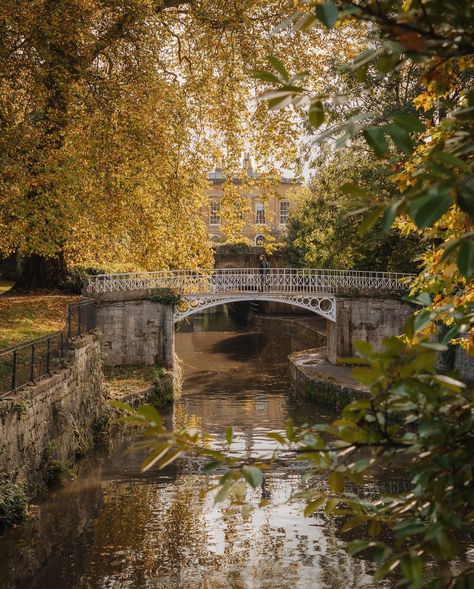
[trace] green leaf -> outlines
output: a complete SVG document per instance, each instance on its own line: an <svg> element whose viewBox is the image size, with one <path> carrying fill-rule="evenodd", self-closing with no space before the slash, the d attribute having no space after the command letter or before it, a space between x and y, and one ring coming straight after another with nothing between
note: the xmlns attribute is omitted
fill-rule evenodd
<svg viewBox="0 0 474 589"><path fill-rule="evenodd" d="M217 468L223 464L219 461L210 461L203 466L203 472L207 474L208 473Z"/></svg>
<svg viewBox="0 0 474 589"><path fill-rule="evenodd" d="M340 528L340 532L344 533L345 532L349 531L359 526L367 521L368 517L364 515L355 515Z"/></svg>
<svg viewBox="0 0 474 589"><path fill-rule="evenodd" d="M415 300L412 302L414 302L422 306L429 306L432 304L432 300L431 295L427 292L422 292L420 293L419 293Z"/></svg>
<svg viewBox="0 0 474 589"><path fill-rule="evenodd" d="M279 444L284 445L286 444L286 441L284 437L280 434L276 432L271 432L267 434L267 437L272 439L276 440Z"/></svg>
<svg viewBox="0 0 474 589"><path fill-rule="evenodd" d="M367 191L363 189L359 186L356 184L352 182L345 182L341 187L341 191L347 194L353 195L359 198L366 198L368 195Z"/></svg>
<svg viewBox="0 0 474 589"><path fill-rule="evenodd" d="M159 461L159 466L161 470L173 462L182 454L182 450L178 449L176 449L169 452Z"/></svg>
<svg viewBox="0 0 474 589"><path fill-rule="evenodd" d="M230 445L232 441L234 433L234 428L231 426L229 426L226 430L225 436L227 444Z"/></svg>
<svg viewBox="0 0 474 589"><path fill-rule="evenodd" d="M402 113L398 113L393 116L393 121L403 128L409 132L419 132L423 131L425 127L423 123L419 119L419 118L413 115Z"/></svg>
<svg viewBox="0 0 474 589"><path fill-rule="evenodd" d="M393 70L400 60L400 56L397 54L393 54L383 53L377 58L376 65L378 71L382 73L388 73Z"/></svg>
<svg viewBox="0 0 474 589"><path fill-rule="evenodd" d="M325 511L326 514L329 515L333 513L336 508L339 501L338 499L329 499L326 504Z"/></svg>
<svg viewBox="0 0 474 589"><path fill-rule="evenodd" d="M434 378L439 382L448 388L458 391L457 390L465 389L466 385L462 382L446 375L435 375Z"/></svg>
<svg viewBox="0 0 474 589"><path fill-rule="evenodd" d="M293 421L290 417L286 422L285 426L285 430L287 437L289 441L293 441L295 438L295 433Z"/></svg>
<svg viewBox="0 0 474 589"><path fill-rule="evenodd" d="M370 540L364 540L360 539L362 540L356 540L352 542L349 546L348 551L350 556L353 556L357 554L362 551L367 549L373 545L373 542Z"/></svg>
<svg viewBox="0 0 474 589"><path fill-rule="evenodd" d="M452 199L450 193L451 187L443 185L436 185L429 188L428 192L410 201L408 205L408 210L410 215L419 229L424 229L434 224L449 208L452 204Z"/></svg>
<svg viewBox="0 0 474 589"><path fill-rule="evenodd" d="M433 313L426 309L424 309L416 313L414 321L414 328L415 332L420 331L430 323L433 317Z"/></svg>
<svg viewBox="0 0 474 589"><path fill-rule="evenodd" d="M216 495L214 499L214 504L220 503L227 499L230 493L233 484L233 480L229 478L223 485Z"/></svg>
<svg viewBox="0 0 474 589"><path fill-rule="evenodd" d="M354 58L353 63L355 67L359 67L372 61L378 53L377 50L373 49L367 49L362 52L357 56Z"/></svg>
<svg viewBox="0 0 474 589"><path fill-rule="evenodd" d="M447 351L449 349L448 346L440 343L434 342L422 342L421 344L420 342L420 347L441 352Z"/></svg>
<svg viewBox="0 0 474 589"><path fill-rule="evenodd" d="M365 138L370 147L372 148L376 155L380 158L384 157L387 153L389 149L388 143L385 136L383 129L379 127L367 127L363 133Z"/></svg>
<svg viewBox="0 0 474 589"><path fill-rule="evenodd" d="M320 497L308 503L304 510L304 516L308 516L310 515L324 503L325 499L325 497Z"/></svg>
<svg viewBox="0 0 474 589"><path fill-rule="evenodd" d="M436 162L439 162L446 165L459 168L462 171L468 173L470 170L468 165L461 159L448 152L442 151L435 151L431 154L430 158Z"/></svg>
<svg viewBox="0 0 474 589"><path fill-rule="evenodd" d="M272 66L281 76L285 81L289 80L290 76L283 64L279 59L272 55L271 55L267 57L268 62L272 65Z"/></svg>
<svg viewBox="0 0 474 589"><path fill-rule="evenodd" d="M383 215L382 225L385 231L388 231L392 225L397 214L399 209L404 202L400 199L392 203L385 211Z"/></svg>
<svg viewBox="0 0 474 589"><path fill-rule="evenodd" d="M316 101L312 101L308 112L309 120L310 124L315 128L319 128L324 121L325 117L324 109L321 101L317 100Z"/></svg>
<svg viewBox="0 0 474 589"><path fill-rule="evenodd" d="M281 82L281 80L271 72L264 70L258 70L253 73L253 77L260 80L260 81L267 82L279 85Z"/></svg>
<svg viewBox="0 0 474 589"><path fill-rule="evenodd" d="M316 5L315 10L316 15L319 20L329 28L332 28L339 18L339 11L336 5L332 0L327 1Z"/></svg>
<svg viewBox="0 0 474 589"><path fill-rule="evenodd" d="M474 273L474 240L466 240L461 243L458 256L457 262L460 272L469 279Z"/></svg>
<svg viewBox="0 0 474 589"><path fill-rule="evenodd" d="M363 221L359 226L357 231L359 236L363 237L365 235L370 231L380 218L384 210L385 210L383 206L379 207L376 207Z"/></svg>
<svg viewBox="0 0 474 589"><path fill-rule="evenodd" d="M379 521L377 520L373 520L369 523L368 530L369 535L371 538L375 538L379 536L381 532L381 525Z"/></svg>
<svg viewBox="0 0 474 589"><path fill-rule="evenodd" d="M254 466L244 466L242 470L244 477L249 484L254 488L255 488L261 485L263 481L263 475L260 469Z"/></svg>
<svg viewBox="0 0 474 589"><path fill-rule="evenodd" d="M156 445L141 464L141 471L145 472L148 470L165 455L171 446L169 443L162 443L157 445Z"/></svg>
<svg viewBox="0 0 474 589"><path fill-rule="evenodd" d="M113 400L109 402L110 406L111 406L121 411L132 412L134 412L134 410L130 404L115 400Z"/></svg>
<svg viewBox="0 0 474 589"><path fill-rule="evenodd" d="M335 493L339 493L343 491L344 485L344 477L341 472L334 471L329 474L328 479L328 483L330 487Z"/></svg>
<svg viewBox="0 0 474 589"><path fill-rule="evenodd" d="M141 405L137 410L137 414L144 416L151 424L157 426L161 425L161 416L155 407L148 405Z"/></svg>
<svg viewBox="0 0 474 589"><path fill-rule="evenodd" d="M400 152L406 153L410 154L413 150L413 144L410 138L408 131L404 128L394 123L391 123L384 126L385 130L390 136L396 148Z"/></svg>
<svg viewBox="0 0 474 589"><path fill-rule="evenodd" d="M421 580L421 577L423 573L423 563L420 557L415 553L411 552L411 553L402 557L401 562L401 568L404 575L407 579L418 586Z"/></svg>
<svg viewBox="0 0 474 589"><path fill-rule="evenodd" d="M371 368L352 368L352 374L360 383L368 385L372 385L375 380L380 376L376 371Z"/></svg>

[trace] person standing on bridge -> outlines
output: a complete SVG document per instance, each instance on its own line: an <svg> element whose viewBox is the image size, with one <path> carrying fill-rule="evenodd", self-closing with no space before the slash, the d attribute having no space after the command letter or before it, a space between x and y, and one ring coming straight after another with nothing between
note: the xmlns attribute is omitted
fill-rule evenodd
<svg viewBox="0 0 474 589"><path fill-rule="evenodd" d="M269 264L267 260L265 255L262 254L260 257L260 270L259 268L260 276L260 290L266 290L267 284L267 279L269 271Z"/></svg>

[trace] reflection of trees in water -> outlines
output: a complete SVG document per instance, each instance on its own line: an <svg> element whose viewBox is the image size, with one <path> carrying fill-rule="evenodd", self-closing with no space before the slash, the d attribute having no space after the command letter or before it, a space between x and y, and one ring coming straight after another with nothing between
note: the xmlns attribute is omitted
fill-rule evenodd
<svg viewBox="0 0 474 589"><path fill-rule="evenodd" d="M92 540L94 519L102 508L102 490L100 484L100 470L92 461L87 463L90 468L87 476L70 484L66 488L52 493L48 502L39 506L37 511L27 523L15 529L11 529L4 537L0 538L0 588L29 589L44 588L67 589L76 586L84 571L85 565L83 558L69 560L68 556L76 550L79 542L84 547L83 554Z"/></svg>

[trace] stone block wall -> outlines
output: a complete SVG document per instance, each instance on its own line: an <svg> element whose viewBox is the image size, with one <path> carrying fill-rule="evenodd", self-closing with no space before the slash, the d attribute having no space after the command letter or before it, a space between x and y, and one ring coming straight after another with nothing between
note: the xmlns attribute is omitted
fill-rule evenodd
<svg viewBox="0 0 474 589"><path fill-rule="evenodd" d="M93 425L103 412L104 404L102 388L102 377L99 336L95 334L85 336L76 340L69 351L69 366L46 378L42 379L35 384L26 386L8 398L0 401L0 472L7 472L13 481L33 481L41 478L52 462L71 463L77 456L85 453L93 444Z"/></svg>
<svg viewBox="0 0 474 589"><path fill-rule="evenodd" d="M461 379L470 385L474 385L474 357L468 355L466 351L458 344L455 351L455 369L458 370Z"/></svg>
<svg viewBox="0 0 474 589"><path fill-rule="evenodd" d="M346 357L351 356L355 353L354 343L359 340L366 341L372 344L377 349L381 349L383 337L399 335L406 320L413 311L410 305L394 299L370 298L347 298L337 297L337 322L327 321L327 357L331 362L336 363L338 357Z"/></svg>
<svg viewBox="0 0 474 589"><path fill-rule="evenodd" d="M150 365L156 364L168 368L174 368L174 339L173 306L150 301L137 299L127 300L122 300L106 300L98 301L97 308L97 327L102 335L102 342L101 347L103 364L111 366L139 364Z"/></svg>

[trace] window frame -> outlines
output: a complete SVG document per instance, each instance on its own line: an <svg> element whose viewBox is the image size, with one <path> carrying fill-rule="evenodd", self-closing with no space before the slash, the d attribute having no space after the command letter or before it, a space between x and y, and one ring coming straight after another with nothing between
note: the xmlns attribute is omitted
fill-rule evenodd
<svg viewBox="0 0 474 589"><path fill-rule="evenodd" d="M254 210L255 215L254 219L255 221L255 225L265 225L267 224L266 219L266 212L265 203L260 202L256 200ZM258 220L259 218L259 213L261 213L263 217L263 222Z"/></svg>
<svg viewBox="0 0 474 589"><path fill-rule="evenodd" d="M220 213L221 209L220 201L216 200L212 200L210 201L209 212L209 226L211 226L215 227L220 225L221 223L221 217ZM217 222L213 222L213 219L217 219ZM214 210L216 206L217 210Z"/></svg>
<svg viewBox="0 0 474 589"><path fill-rule="evenodd" d="M283 199L279 201L279 224L282 225L286 226L288 223L290 208L290 201L287 199ZM282 205L286 205L285 221L282 221Z"/></svg>

